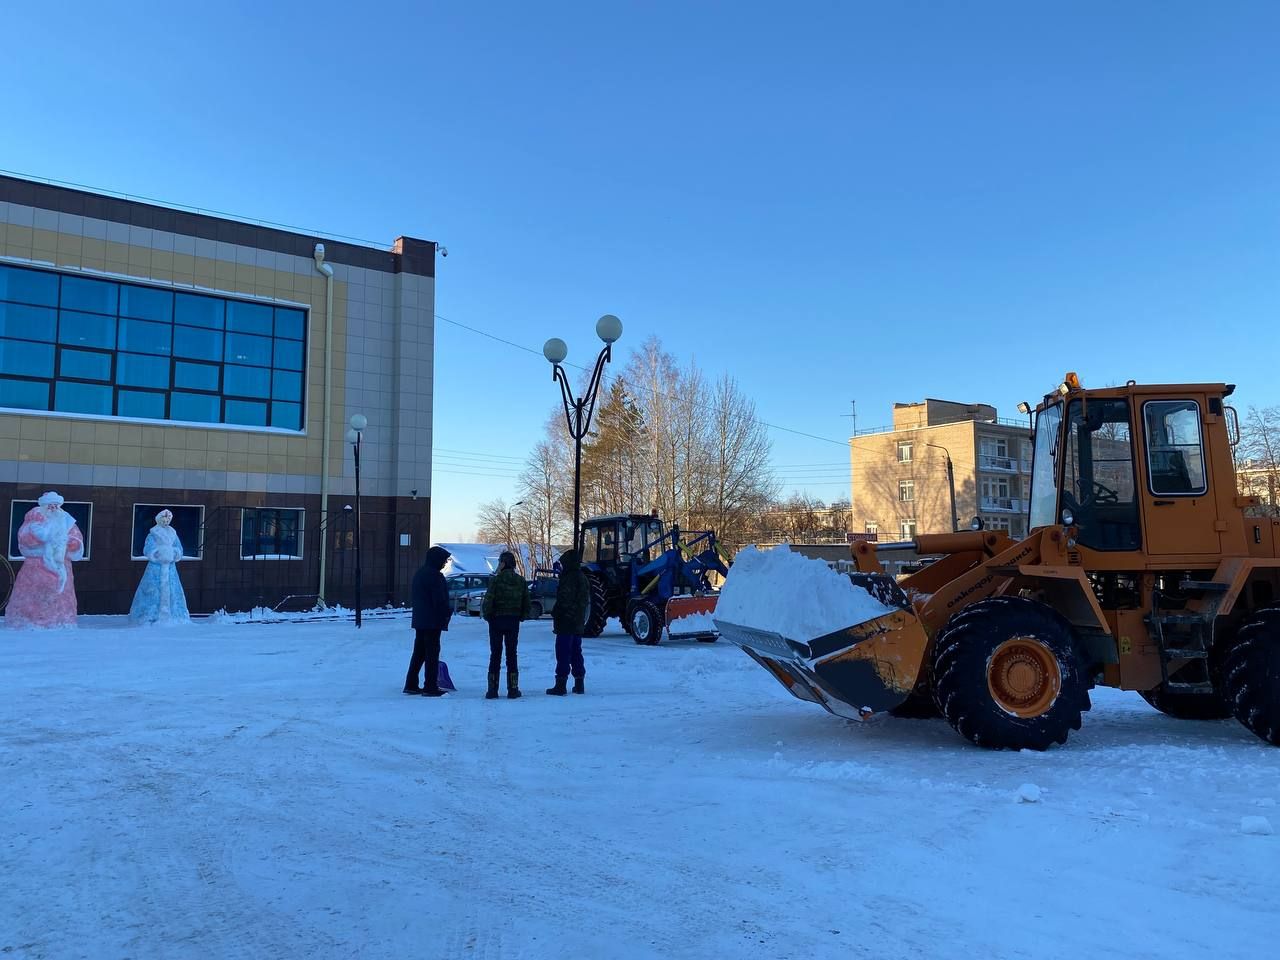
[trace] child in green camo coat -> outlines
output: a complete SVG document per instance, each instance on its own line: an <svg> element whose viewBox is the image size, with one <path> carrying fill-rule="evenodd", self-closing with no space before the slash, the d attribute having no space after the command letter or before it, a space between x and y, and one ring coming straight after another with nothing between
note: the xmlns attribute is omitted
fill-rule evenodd
<svg viewBox="0 0 1280 960"><path fill-rule="evenodd" d="M497 698L503 650L505 645L507 667L507 694L510 699L519 698L517 650L520 622L529 618L531 605L527 582L516 570L515 556L509 551L504 551L499 558L499 571L490 581L483 600L482 609L484 618L489 625L490 647L491 654L488 672L487 700Z"/></svg>

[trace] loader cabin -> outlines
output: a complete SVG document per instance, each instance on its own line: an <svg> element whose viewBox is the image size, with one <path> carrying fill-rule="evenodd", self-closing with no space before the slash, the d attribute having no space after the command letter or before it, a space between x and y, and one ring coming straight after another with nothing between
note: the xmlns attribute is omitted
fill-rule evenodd
<svg viewBox="0 0 1280 960"><path fill-rule="evenodd" d="M1224 403L1235 387L1225 384L1143 386L1131 382L1122 387L1086 391L1072 372L1055 393L1047 395L1037 408L1029 524L1032 529L1060 524L1072 530L1074 551L1088 551L1085 569L1107 570L1215 568L1222 555L1274 556L1272 524L1249 524L1244 511L1252 499L1237 496L1232 450L1239 437L1235 411Z"/></svg>

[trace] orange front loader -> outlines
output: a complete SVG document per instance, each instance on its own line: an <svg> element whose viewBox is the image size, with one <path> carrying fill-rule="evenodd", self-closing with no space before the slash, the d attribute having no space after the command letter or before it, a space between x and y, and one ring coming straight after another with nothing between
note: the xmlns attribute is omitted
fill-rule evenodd
<svg viewBox="0 0 1280 960"><path fill-rule="evenodd" d="M863 717L882 710L911 716L940 713L965 738L987 747L1040 749L1065 741L1090 706L1088 691L1095 683L1138 691L1156 708L1177 718L1235 718L1261 738L1280 746L1280 519L1275 508L1237 494L1231 447L1238 441L1235 412L1225 404L1230 384L1137 385L1085 391L1071 374L1037 407L1029 537L1017 542L997 530L921 536L909 544L855 544L853 582L894 609L884 616L817 638L792 638L717 619L721 634L741 646L797 697L815 702L842 717ZM897 583L884 574L878 555L904 547L939 559Z"/></svg>

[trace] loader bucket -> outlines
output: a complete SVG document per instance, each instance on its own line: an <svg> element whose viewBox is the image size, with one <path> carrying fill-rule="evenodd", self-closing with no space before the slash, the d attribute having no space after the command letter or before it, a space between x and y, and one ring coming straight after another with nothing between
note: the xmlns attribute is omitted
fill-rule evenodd
<svg viewBox="0 0 1280 960"><path fill-rule="evenodd" d="M797 698L818 703L835 715L859 720L902 704L912 692L922 668L930 640L905 594L894 580L881 574L853 573L849 578L890 609L889 613L813 638L796 638L716 619L721 635L741 647Z"/></svg>
<svg viewBox="0 0 1280 960"><path fill-rule="evenodd" d="M697 639L701 641L711 642L718 639L719 633L712 618L719 598L712 594L699 596L673 596L667 603L665 613L667 631L669 639Z"/></svg>

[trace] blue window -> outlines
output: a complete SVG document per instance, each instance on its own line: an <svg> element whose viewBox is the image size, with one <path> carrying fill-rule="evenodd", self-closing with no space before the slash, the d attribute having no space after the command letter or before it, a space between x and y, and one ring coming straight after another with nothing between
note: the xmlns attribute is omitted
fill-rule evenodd
<svg viewBox="0 0 1280 960"><path fill-rule="evenodd" d="M297 370L302 370L303 343L294 341L277 339L275 343L274 356L274 366L278 368Z"/></svg>
<svg viewBox="0 0 1280 960"><path fill-rule="evenodd" d="M115 347L116 323L115 318L99 315L61 311L59 315L59 341L65 344L111 349Z"/></svg>
<svg viewBox="0 0 1280 960"><path fill-rule="evenodd" d="M118 393L117 406L117 414L123 416L152 419L164 419L166 394L162 392L152 392L121 389Z"/></svg>
<svg viewBox="0 0 1280 960"><path fill-rule="evenodd" d="M195 363L183 361L176 361L174 369L174 387L214 392L219 391L219 366L211 364Z"/></svg>
<svg viewBox="0 0 1280 960"><path fill-rule="evenodd" d="M271 405L271 426L294 430L301 430L301 404L288 402L273 401Z"/></svg>
<svg viewBox="0 0 1280 960"><path fill-rule="evenodd" d="M49 383L45 381L28 381L4 378L0 378L0 407L42 410L49 410Z"/></svg>
<svg viewBox="0 0 1280 960"><path fill-rule="evenodd" d="M108 281L94 280L81 277L63 276L62 283L61 308L105 314L112 316L117 315L119 285Z"/></svg>
<svg viewBox="0 0 1280 960"><path fill-rule="evenodd" d="M193 294L177 293L175 304L175 319L177 323L221 330L224 326L225 301L217 298Z"/></svg>
<svg viewBox="0 0 1280 960"><path fill-rule="evenodd" d="M229 363L240 363L270 367L272 363L272 338L235 333L227 333L226 340L225 360Z"/></svg>
<svg viewBox="0 0 1280 960"><path fill-rule="evenodd" d="M54 409L60 411L107 415L112 413L113 390L110 386L63 381L57 381L55 388L55 398Z"/></svg>
<svg viewBox="0 0 1280 960"><path fill-rule="evenodd" d="M229 423L299 430L303 421L308 315L304 309L49 270L21 268L0 264L0 406L194 422Z"/></svg>
<svg viewBox="0 0 1280 960"><path fill-rule="evenodd" d="M110 382L111 378L112 364L112 354L104 352L76 350L63 348L60 353L58 376L69 378L98 380Z"/></svg>
<svg viewBox="0 0 1280 960"><path fill-rule="evenodd" d="M215 361L221 358L223 334L217 331L183 326L175 326L173 352L175 356L187 357Z"/></svg>
<svg viewBox="0 0 1280 960"><path fill-rule="evenodd" d="M267 426L267 403L260 402L226 399L224 419L227 423L255 426Z"/></svg>
<svg viewBox="0 0 1280 960"><path fill-rule="evenodd" d="M264 368L237 366L228 364L224 368L223 392L228 395L267 398L270 394L271 370Z"/></svg>
<svg viewBox="0 0 1280 960"><path fill-rule="evenodd" d="M302 396L302 381L301 374L278 370L273 373L273 382L271 395L273 399L296 402L300 401Z"/></svg>
<svg viewBox="0 0 1280 960"><path fill-rule="evenodd" d="M53 345L28 341L0 339L0 373L32 377L53 377Z"/></svg>
<svg viewBox="0 0 1280 960"><path fill-rule="evenodd" d="M296 340L303 340L305 330L305 313L301 310L282 308L275 308L275 336L279 338L286 338Z"/></svg>
<svg viewBox="0 0 1280 960"><path fill-rule="evenodd" d="M169 359L162 357L124 353L118 353L117 358L116 383L121 385L154 387L167 390L169 384Z"/></svg>
<svg viewBox="0 0 1280 960"><path fill-rule="evenodd" d="M270 336L272 332L272 308L263 304L229 301L227 305L226 325L229 331Z"/></svg>
<svg viewBox="0 0 1280 960"><path fill-rule="evenodd" d="M58 275L53 273L0 265L0 300L29 304L51 306L56 307L58 303Z"/></svg>
<svg viewBox="0 0 1280 960"><path fill-rule="evenodd" d="M170 396L170 419L180 421L216 423L221 421L220 413L221 399L215 395L186 393L175 391Z"/></svg>
<svg viewBox="0 0 1280 960"><path fill-rule="evenodd" d="M12 303L0 302L0 336L48 342L52 342L55 338L57 315L55 309Z"/></svg>
<svg viewBox="0 0 1280 960"><path fill-rule="evenodd" d="M173 328L170 324L165 324L129 319L120 319L119 325L118 349L134 352L169 355Z"/></svg>
<svg viewBox="0 0 1280 960"><path fill-rule="evenodd" d="M301 541L302 511L297 509L261 508L245 508L242 513L241 559L295 559L301 557Z"/></svg>
<svg viewBox="0 0 1280 960"><path fill-rule="evenodd" d="M173 319L174 293L160 289L123 284L120 288L119 316L170 323Z"/></svg>

